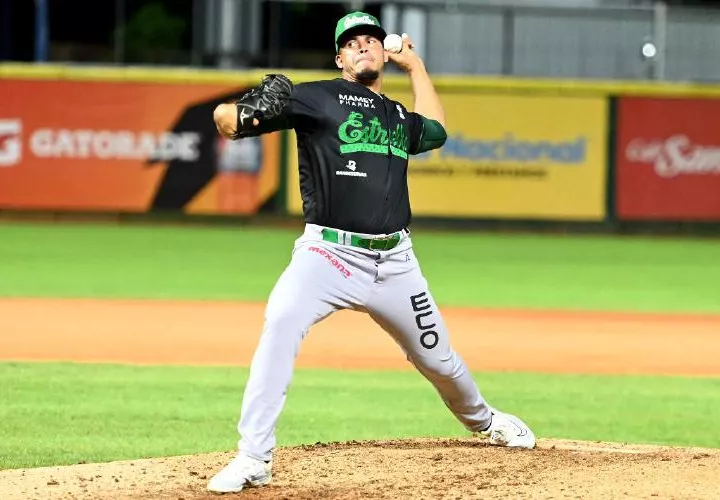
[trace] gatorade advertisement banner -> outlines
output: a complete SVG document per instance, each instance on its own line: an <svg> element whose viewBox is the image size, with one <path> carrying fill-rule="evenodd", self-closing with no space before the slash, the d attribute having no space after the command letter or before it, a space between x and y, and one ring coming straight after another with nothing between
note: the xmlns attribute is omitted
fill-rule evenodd
<svg viewBox="0 0 720 500"><path fill-rule="evenodd" d="M236 85L91 81L65 81L0 79L0 209L26 209L139 212L160 210L210 214L253 214L276 193L279 185L280 145L278 133L240 141L227 141L218 135L213 120L213 111L217 104L238 96L259 82Z"/></svg>

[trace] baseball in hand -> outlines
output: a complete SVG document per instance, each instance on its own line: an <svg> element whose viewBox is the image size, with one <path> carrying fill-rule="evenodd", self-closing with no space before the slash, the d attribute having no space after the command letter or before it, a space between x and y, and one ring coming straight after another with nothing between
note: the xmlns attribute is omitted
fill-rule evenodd
<svg viewBox="0 0 720 500"><path fill-rule="evenodd" d="M385 37L384 42L384 50L394 53L398 53L402 51L403 41L400 35L396 34L390 34Z"/></svg>

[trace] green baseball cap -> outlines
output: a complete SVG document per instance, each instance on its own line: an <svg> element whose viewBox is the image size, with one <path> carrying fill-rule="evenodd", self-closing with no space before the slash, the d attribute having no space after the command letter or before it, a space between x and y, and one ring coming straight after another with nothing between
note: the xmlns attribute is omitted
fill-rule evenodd
<svg viewBox="0 0 720 500"><path fill-rule="evenodd" d="M337 23L335 31L335 41L336 51L339 51L339 48L341 39L354 34L362 33L371 34L377 37L382 43L386 36L386 32L381 26L377 18L364 12L356 11L348 14L341 18Z"/></svg>

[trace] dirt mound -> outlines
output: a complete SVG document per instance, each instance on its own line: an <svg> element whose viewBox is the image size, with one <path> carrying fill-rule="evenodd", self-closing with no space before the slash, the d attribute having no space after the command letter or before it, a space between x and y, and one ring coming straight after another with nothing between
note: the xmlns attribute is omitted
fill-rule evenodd
<svg viewBox="0 0 720 500"><path fill-rule="evenodd" d="M342 499L503 498L633 498L720 499L720 450L631 445L613 443L539 440L536 450L517 450L492 447L476 438L442 440L431 439L335 443L281 449L277 451L272 485L256 489L248 489L235 496L250 499ZM0 471L0 499L184 499L219 498L205 491L207 479L234 455L229 452L212 454L57 467Z"/></svg>

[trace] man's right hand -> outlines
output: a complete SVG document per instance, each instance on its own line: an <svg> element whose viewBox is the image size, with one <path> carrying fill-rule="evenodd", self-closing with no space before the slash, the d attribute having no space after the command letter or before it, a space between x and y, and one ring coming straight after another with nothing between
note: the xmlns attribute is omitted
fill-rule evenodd
<svg viewBox="0 0 720 500"><path fill-rule="evenodd" d="M407 33L402 33L402 50L397 53L386 51L389 60L393 62L406 72L410 73L423 64L417 53L413 49L415 48L414 44L409 37Z"/></svg>

